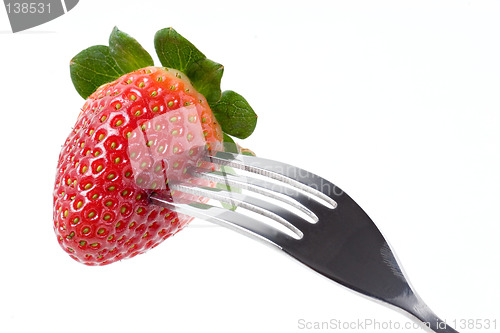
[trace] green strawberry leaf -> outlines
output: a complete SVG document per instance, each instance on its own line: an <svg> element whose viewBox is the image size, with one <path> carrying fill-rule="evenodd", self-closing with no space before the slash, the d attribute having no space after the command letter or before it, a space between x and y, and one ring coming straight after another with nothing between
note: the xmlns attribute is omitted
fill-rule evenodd
<svg viewBox="0 0 500 333"><path fill-rule="evenodd" d="M252 156L256 156L256 154L254 152L246 150L242 150L241 153L243 155Z"/></svg>
<svg viewBox="0 0 500 333"><path fill-rule="evenodd" d="M172 28L166 28L158 31L155 36L155 49L162 65L165 67L173 68L183 72L189 77L196 90L205 96L211 106L221 98L221 92L220 85L224 67L220 64L210 60L191 43Z"/></svg>
<svg viewBox="0 0 500 333"><path fill-rule="evenodd" d="M193 44L179 34L172 28L167 28L158 31L155 35L154 40L155 48L160 61L163 66L176 69L186 73L186 70L190 64L206 58L204 54L199 51Z"/></svg>
<svg viewBox="0 0 500 333"><path fill-rule="evenodd" d="M252 134L256 126L257 120L257 116L247 101L240 95L233 91L227 90L223 92L220 100L212 106L212 110L223 131L232 136L242 139L246 138Z"/></svg>
<svg viewBox="0 0 500 333"><path fill-rule="evenodd" d="M85 99L93 93L100 85L113 81L126 73L118 65L111 54L108 46L100 45L96 45L86 49L77 54L70 62L70 73L72 81L78 93Z"/></svg>
<svg viewBox="0 0 500 333"><path fill-rule="evenodd" d="M204 95L210 105L212 105L218 101L221 97L221 90L220 85L224 69L223 65L217 63L208 59L203 59L193 63L190 63L186 70L185 74L189 77L195 89L199 92Z"/></svg>
<svg viewBox="0 0 500 333"><path fill-rule="evenodd" d="M127 73L146 67L154 65L154 61L148 52L133 38L127 34L121 31L115 26L109 38L109 47L111 56L113 57L120 68L126 73Z"/></svg>
<svg viewBox="0 0 500 333"><path fill-rule="evenodd" d="M93 46L86 49L77 54L70 62L70 73L72 81L78 93L85 99L98 89L97 88L104 84L115 80L125 74L141 68L154 65L153 60L147 51L132 37L115 27L112 32L109 39L109 46L99 45Z"/></svg>
<svg viewBox="0 0 500 333"><path fill-rule="evenodd" d="M239 152L239 151L238 147L234 141L230 136L225 133L223 133L223 143L224 151L226 152L238 154Z"/></svg>

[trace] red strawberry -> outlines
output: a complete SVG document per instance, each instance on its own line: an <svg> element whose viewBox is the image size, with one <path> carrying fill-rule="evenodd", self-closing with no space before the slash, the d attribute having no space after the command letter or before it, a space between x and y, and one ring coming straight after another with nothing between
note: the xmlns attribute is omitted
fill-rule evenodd
<svg viewBox="0 0 500 333"><path fill-rule="evenodd" d="M72 81L79 94L87 99L73 129L62 148L59 159L54 192L54 229L61 246L73 259L88 265L104 265L142 253L154 247L183 228L192 218L151 204L148 198L154 191L167 199L188 202L206 202L206 199L176 191L174 199L168 187L168 181L187 181L204 186L216 186L208 181L191 179L188 171L191 166L210 168L211 164L201 159L203 152L224 149L238 150L231 136L244 139L251 134L256 125L256 115L243 97L232 91L221 92L220 88L223 66L208 59L188 41L171 28L158 31L155 36L155 46L159 58L164 67L153 67L153 58L131 37L114 27L109 40L109 46L97 45L83 50L72 59L70 66ZM216 111L219 122L214 117Z"/></svg>
<svg viewBox="0 0 500 333"><path fill-rule="evenodd" d="M211 149L221 149L222 133L203 95L199 94L180 71L151 67L147 67L123 76L113 82L102 86L88 98L72 131L65 143L60 155L54 193L54 228L61 245L73 259L89 265L104 265L142 253L155 246L184 227L191 219L186 216L152 205L148 201L148 195L153 191L169 193L165 180L166 173L170 179L181 178L188 165L196 162L194 149L203 148L207 142Z"/></svg>

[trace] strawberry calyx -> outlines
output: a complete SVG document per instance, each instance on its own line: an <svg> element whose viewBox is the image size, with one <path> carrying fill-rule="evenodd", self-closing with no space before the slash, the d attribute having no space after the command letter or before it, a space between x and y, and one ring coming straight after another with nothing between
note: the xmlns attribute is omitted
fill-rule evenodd
<svg viewBox="0 0 500 333"><path fill-rule="evenodd" d="M234 91L228 90L221 92L220 85L224 69L222 65L209 59L190 42L172 28L158 30L154 38L154 46L162 66L180 71L188 78L195 89L205 97L216 119L225 135L225 148L240 152L239 146L235 144L231 137L244 139L252 134L256 126L257 116L246 99ZM123 75L148 66L154 66L154 62L150 54L141 46L137 40L115 27L110 34L108 45L98 45L92 46L78 53L70 62L70 75L75 88L80 95L86 99L104 84L114 81Z"/></svg>

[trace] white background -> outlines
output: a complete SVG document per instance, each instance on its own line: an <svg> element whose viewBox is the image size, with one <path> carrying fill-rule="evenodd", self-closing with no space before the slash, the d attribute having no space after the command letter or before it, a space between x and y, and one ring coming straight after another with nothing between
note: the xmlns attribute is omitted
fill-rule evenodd
<svg viewBox="0 0 500 333"><path fill-rule="evenodd" d="M11 34L5 11L0 7L0 157L1 192L0 209L0 332L318 332L299 328L298 322L376 320L385 325L390 321L405 325L407 318L321 277L270 248L228 230L199 221L145 255L103 267L88 267L71 260L59 247L52 230L52 191L58 152L84 102L72 87L68 68L70 58L89 45L105 44L114 25L138 39L152 55L154 32L171 25L210 58L225 65L223 89L234 89L246 97L260 117L254 136L241 143L260 155L298 165L321 175L343 188L367 211L391 243L417 291L440 316L449 321L466 319L495 320L499 332L500 226L500 3L496 1L190 1L112 1L82 0L70 13L29 31ZM371 328L321 331L373 332L404 331ZM494 332L476 326L459 332Z"/></svg>

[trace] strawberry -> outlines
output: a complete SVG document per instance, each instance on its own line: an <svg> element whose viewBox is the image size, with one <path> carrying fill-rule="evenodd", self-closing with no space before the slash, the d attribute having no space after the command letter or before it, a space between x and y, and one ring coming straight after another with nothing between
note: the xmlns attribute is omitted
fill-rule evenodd
<svg viewBox="0 0 500 333"><path fill-rule="evenodd" d="M199 158L203 152L223 149L223 138L230 134L242 138L241 118L233 127L237 129L231 133L231 121L227 114L235 111L231 107L232 100L224 97L213 83L213 72L205 70L208 59L202 56L188 67L178 69L148 66L123 74L111 82L103 82L103 77L108 81L111 75L98 76L94 72L89 80L86 76L89 70L72 72L73 81L80 94L85 97L91 91L60 153L55 184L53 206L54 229L61 247L74 259L87 265L105 265L146 252L185 227L192 218L149 203L149 197L153 191L173 200L167 182L174 180L192 181L204 186L216 186L212 182L190 179L188 171L190 166L214 167ZM150 65L150 58L135 40L115 28L112 35L121 53L114 53L110 37L110 54L101 45L83 51L72 60L72 69L84 62L87 69L90 61L96 61L95 72L118 73L131 69L130 63ZM185 194L175 200L206 202L205 198ZM220 111L226 130L224 134L210 107ZM210 100L196 90L195 85L201 87ZM101 63L112 64L112 71L102 67ZM176 42L190 43L176 34ZM196 79L191 81L183 72L190 72ZM162 64L169 63L164 57L160 57ZM86 86L90 81L98 89ZM237 95L240 110L242 96Z"/></svg>
<svg viewBox="0 0 500 333"><path fill-rule="evenodd" d="M104 264L134 256L155 246L184 227L192 218L149 204L148 197L151 191L163 192L166 196L170 195L166 181L181 177L189 162L197 162L189 159L189 151L209 144L211 149L221 149L222 132L212 113L204 96L198 93L181 73L170 69L148 67L125 75L114 81L99 88L85 103L72 132L64 144L59 160L54 195L54 227L60 243L72 258L89 265Z"/></svg>

